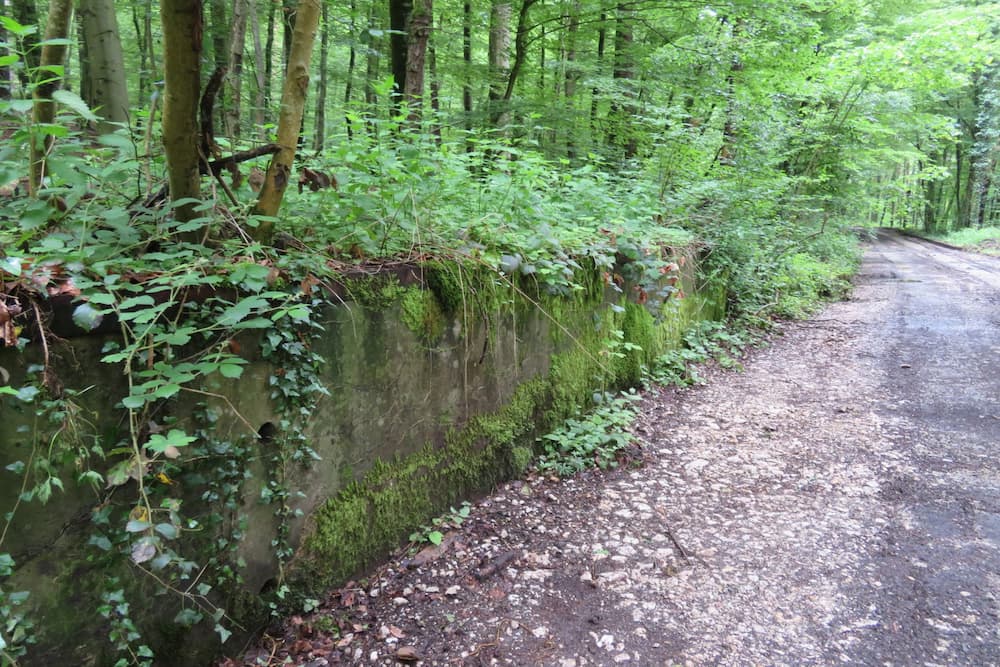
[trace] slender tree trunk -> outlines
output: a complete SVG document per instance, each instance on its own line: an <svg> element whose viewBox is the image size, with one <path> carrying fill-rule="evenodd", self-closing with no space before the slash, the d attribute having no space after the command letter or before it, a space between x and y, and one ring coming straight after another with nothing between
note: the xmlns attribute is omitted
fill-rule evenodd
<svg viewBox="0 0 1000 667"><path fill-rule="evenodd" d="M27 35L22 39L22 47L25 66L17 69L17 75L20 81L23 96L27 96L30 86L32 73L38 70L41 50L38 46L38 33ZM17 22L24 26L39 26L39 18L35 0L12 0L11 5L13 12L13 16Z"/></svg>
<svg viewBox="0 0 1000 667"><path fill-rule="evenodd" d="M292 37L297 17L297 0L282 0L282 24L283 28L282 51L282 69L283 73L287 73L291 47Z"/></svg>
<svg viewBox="0 0 1000 667"><path fill-rule="evenodd" d="M566 150L567 158L572 161L578 156L574 137L575 131L575 100L577 84L579 74L576 64L576 41L579 24L579 11L580 7L578 2L574 2L570 7L567 21L565 66L564 83L564 93L567 111Z"/></svg>
<svg viewBox="0 0 1000 667"><path fill-rule="evenodd" d="M370 33L377 28L377 17L375 2L370 4L368 23L368 46L366 58L365 102L370 113L374 115L376 113L378 101L374 85L378 77L379 65L380 41Z"/></svg>
<svg viewBox="0 0 1000 667"><path fill-rule="evenodd" d="M254 212L259 215L273 217L278 213L284 193L289 183L301 126L310 76L310 59L321 14L320 0L300 0L289 55L289 60L283 90L277 132L280 151L272 157ZM273 220L263 220L255 230L255 238L268 242L273 232Z"/></svg>
<svg viewBox="0 0 1000 667"><path fill-rule="evenodd" d="M12 73L10 65L0 65L0 100L10 100L12 96ZM9 38L6 29L0 23L0 43L6 44L10 44ZM12 49L8 46L0 49L0 55L7 57L12 56Z"/></svg>
<svg viewBox="0 0 1000 667"><path fill-rule="evenodd" d="M230 98L228 105L224 107L226 134L233 140L238 140L241 133L241 121L243 66L248 14L251 9L248 0L233 0L232 29L230 36L229 68Z"/></svg>
<svg viewBox="0 0 1000 667"><path fill-rule="evenodd" d="M435 137L436 144L440 147L442 140L440 106L440 96L441 82L438 71L437 64L436 49L432 40L428 50L428 58L431 78L430 87L430 100L433 117L431 125L431 130Z"/></svg>
<svg viewBox="0 0 1000 667"><path fill-rule="evenodd" d="M200 199L200 165L198 116L203 25L201 0L160 0L163 35L165 90L162 115L163 135L170 195L173 201L190 198ZM178 220L191 220L197 215L194 204L186 204L175 209L175 215Z"/></svg>
<svg viewBox="0 0 1000 667"><path fill-rule="evenodd" d="M226 0L209 0L210 4L211 36L214 66L213 71L221 67L228 67L231 58L231 54L228 45L231 27L226 14Z"/></svg>
<svg viewBox="0 0 1000 667"><path fill-rule="evenodd" d="M390 36L390 56L392 73L397 95L394 99L393 107L398 107L399 96L404 95L406 90L408 50L409 21L413 6L413 0L389 0Z"/></svg>
<svg viewBox="0 0 1000 667"><path fill-rule="evenodd" d="M321 34L320 41L320 53L319 74L315 107L313 147L318 154L323 148L325 143L325 128L326 122L325 113L327 98L328 79L329 33L330 29L328 11L329 2L322 2L322 19L320 29ZM353 61L353 44L351 50L351 56Z"/></svg>
<svg viewBox="0 0 1000 667"><path fill-rule="evenodd" d="M467 150L471 151L473 147L470 136L473 126L472 122L473 104L473 74L472 51L472 7L471 0L463 0L463 22L462 26L463 42L463 56L462 101L464 117L464 124L467 134Z"/></svg>
<svg viewBox="0 0 1000 667"><path fill-rule="evenodd" d="M344 108L348 113L345 117L345 123L348 139L353 139L353 127L349 111L350 111L352 98L357 55L356 41L358 33L357 28L357 7L356 0L351 0L350 5L350 33L348 67L346 77L344 97ZM324 25L326 21L326 9L324 6Z"/></svg>
<svg viewBox="0 0 1000 667"><path fill-rule="evenodd" d="M511 42L510 25L512 13L512 8L509 0L494 0L491 7L488 49L489 75L488 105L492 126L497 127L507 124L508 118L503 107L503 99L506 82L509 78L510 62L510 46Z"/></svg>
<svg viewBox="0 0 1000 667"><path fill-rule="evenodd" d="M67 49L66 44L57 42L67 38L69 34L73 5L72 0L54 0L50 3L44 39L46 43L42 46L39 61L39 66L43 80L35 86L32 124L35 128L55 123L55 104L52 97L60 85L62 79L52 73L52 69L63 65ZM29 192L34 197L42 186L47 173L47 156L52 144L53 139L51 135L35 131L31 137L29 173Z"/></svg>
<svg viewBox="0 0 1000 667"><path fill-rule="evenodd" d="M101 133L113 132L117 124L127 124L129 117L129 103L123 54L115 9L113 0L80 0L80 14L84 32L87 56L80 61L87 61L87 95L83 99L106 120L98 128Z"/></svg>
<svg viewBox="0 0 1000 667"><path fill-rule="evenodd" d="M520 74L527 59L527 39L531 27L528 22L528 15L530 9L538 0L523 0L520 8L514 43L514 59L509 72L503 97L504 103L508 107Z"/></svg>
<svg viewBox="0 0 1000 667"><path fill-rule="evenodd" d="M419 125L422 115L427 46L431 30L432 12L432 0L415 0L410 13L407 46L406 71L404 82L403 95L404 102L408 109L408 122L414 125Z"/></svg>
<svg viewBox="0 0 1000 667"><path fill-rule="evenodd" d="M605 55L606 41L606 33L607 15L603 10L600 15L599 22L596 61L596 67L599 74L603 71L603 64ZM596 136L598 133L598 116L600 96L600 89L595 85L591 90L590 122L592 135Z"/></svg>
<svg viewBox="0 0 1000 667"><path fill-rule="evenodd" d="M250 0L248 9L250 18L254 52L254 78L256 85L256 90L254 99L253 120L261 140L267 140L263 127L266 122L267 97L268 93L267 75L268 69L263 65L266 61L265 53L260 38L260 28L256 3Z"/></svg>
<svg viewBox="0 0 1000 667"><path fill-rule="evenodd" d="M270 116L270 109L272 102L273 60L273 56L275 33L275 24L276 2L272 0L266 2L268 9L268 18L264 57L265 66L264 87L263 120L262 125Z"/></svg>
<svg viewBox="0 0 1000 667"><path fill-rule="evenodd" d="M92 81L91 68L91 62L82 14L83 0L77 4L78 10L74 17L76 25L78 52L78 60L80 68L79 83L79 93L82 99L86 101L89 107L94 108L93 97L91 90ZM68 80L69 72L63 71L63 77L64 81Z"/></svg>
<svg viewBox="0 0 1000 667"><path fill-rule="evenodd" d="M635 108L633 101L635 97L634 82L635 75L632 50L634 39L632 27L632 10L623 3L618 3L614 45L615 50L613 76L620 95L627 101L623 104L613 101L610 114L611 118L608 140L609 145L620 145L625 159L632 159L637 153L637 143L632 124Z"/></svg>

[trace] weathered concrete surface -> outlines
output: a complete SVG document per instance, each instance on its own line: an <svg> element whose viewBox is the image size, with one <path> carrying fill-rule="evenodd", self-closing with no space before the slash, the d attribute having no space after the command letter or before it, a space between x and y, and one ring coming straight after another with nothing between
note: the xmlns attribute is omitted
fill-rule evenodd
<svg viewBox="0 0 1000 667"><path fill-rule="evenodd" d="M648 463L642 468L556 481L537 478L507 486L475 506L470 520L419 568L405 554L364 583L331 594L320 616L292 619L277 657L292 654L292 664L395 664L398 657L419 656L422 664L561 665L977 665L1000 664L1000 373L1000 262L882 233L868 253L853 299L831 306L810 322L791 326L770 348L753 354L744 373L715 372L708 387L648 396L645 415L635 427L647 440ZM261 654L257 648L246 655L248 664Z"/></svg>
<svg viewBox="0 0 1000 667"><path fill-rule="evenodd" d="M183 499L186 514L211 530L193 531L181 552L200 566L213 557L243 561L240 582L213 590L214 600L241 624L227 648L254 629L263 609L258 593L275 587L280 572L273 544L280 532L275 505L261 502L261 488L279 476L289 492L289 518L288 544L300 548L289 570L300 588L342 578L381 557L446 505L512 477L516 448L528 454L544 414L559 420L590 399L594 390L638 381L639 360L674 346L692 321L721 315L719 286L699 291L693 250L679 250L679 284L689 296L667 301L655 321L651 304L639 305L605 287L594 272L591 292L549 304L559 315L546 314L487 273L460 294L463 308L442 309L435 292L394 281L354 282L353 292L321 309L322 336L311 348L328 361L319 378L329 392L309 416L304 430L321 460L305 467L290 454L275 458L275 443L257 436L280 422L271 399L271 377L280 371L244 345L249 361L239 381L215 376L205 381L219 418L210 430L212 440L247 445L240 456L228 447L205 453L203 462L170 474L176 484L165 486L148 478L157 495ZM15 574L3 583L7 590L30 590L27 609L36 622L36 643L21 664L110 664L107 623L93 611L109 576L119 577L130 598L131 614L161 666L202 664L220 649L208 623L189 633L172 621L181 603L177 596L156 596L157 584L128 565L127 547L106 552L92 542L91 510L112 502L114 525L122 525L137 496L130 482L112 494L103 488L78 487L66 472L64 487L47 503L16 503L23 486L15 461L27 467L51 446L51 427L35 418L34 406L0 396L0 508L17 511L0 544L18 562ZM128 390L119 367L99 362L105 338L89 337L52 344L52 363L67 388L92 387L79 399L85 443L111 450L123 435L123 415L114 407ZM248 477L233 491L234 503L201 501L213 469L229 470L230 462ZM14 387L23 385L29 361L37 363L43 357L36 344L25 354L0 349L0 365ZM619 364L601 362L606 342L620 328L625 342L643 345ZM156 414L178 417L183 425L202 395L180 394ZM545 387L531 395L535 401L518 417L518 391L529 385ZM304 531L313 536L332 524L331 537L317 547L302 543ZM215 545L237 532L244 534L232 554ZM67 471L78 462L66 440L54 441L67 452ZM108 462L90 461L99 471L119 460L113 455ZM638 312L644 316L645 329L628 318ZM352 535L336 531L345 523L358 529ZM207 570L203 579L214 582L215 571ZM236 531L242 520L250 528Z"/></svg>

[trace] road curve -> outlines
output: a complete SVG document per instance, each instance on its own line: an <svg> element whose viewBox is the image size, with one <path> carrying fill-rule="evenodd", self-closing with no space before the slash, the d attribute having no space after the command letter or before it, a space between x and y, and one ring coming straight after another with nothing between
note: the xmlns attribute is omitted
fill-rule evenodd
<svg viewBox="0 0 1000 667"><path fill-rule="evenodd" d="M476 504L461 530L415 561L403 554L367 580L331 595L319 613L328 620L297 617L286 625L284 643L253 648L244 659L291 656L293 664L394 665L404 659L426 665L832 665L1000 665L1000 291L1000 262L884 232L870 245L851 300L831 305L809 322L789 325L770 347L752 354L744 372L712 371L709 384L691 390L650 392L635 428L645 441L646 465L557 482L541 478L509 484ZM335 637L318 629L332 624L342 629Z"/></svg>

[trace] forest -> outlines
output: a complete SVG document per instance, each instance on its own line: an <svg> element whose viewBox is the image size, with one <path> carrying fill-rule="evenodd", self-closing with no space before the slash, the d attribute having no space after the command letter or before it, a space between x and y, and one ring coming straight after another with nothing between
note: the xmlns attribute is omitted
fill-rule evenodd
<svg viewBox="0 0 1000 667"><path fill-rule="evenodd" d="M666 249L693 244L702 250L704 277L725 279L727 316L748 326L765 327L771 318L805 316L823 299L844 293L858 260L857 239L869 227L903 227L928 235L1000 236L1000 4L972 0L664 0L165 0L6 0L0 14L0 349L42 348L24 386L9 385L10 370L0 367L0 400L18 402L59 433L41 455L9 465L5 474L22 491L0 525L0 665L15 664L29 650L37 620L24 612L30 595L3 585L18 567L4 543L18 505L46 502L72 482L110 490L138 486L131 508L118 517L107 504L94 516L96 549L123 554L186 601L180 624L207 620L224 642L229 634L225 611L182 584L197 566L174 546L190 525L182 510L149 490L171 484L183 452L196 447L198 437L157 418L162 405L210 376L239 380L247 364L233 336L264 331L264 350L295 370L270 380L294 461L311 455L295 424L316 405L318 360L305 342L321 326L313 319L324 283L400 265L453 262L548 295L570 297L584 290L580 267L599 267L614 284L616 264L626 260L641 300L658 298L653 285L677 268ZM97 333L113 319L121 341L105 346L103 362L123 365L130 389L119 406L124 435L114 443L79 437L86 424L76 400L81 387L65 387L47 365L55 335L40 303L70 301L74 326ZM111 583L101 609L123 664L151 664L153 656L129 616L122 590ZM289 491L275 484L279 512ZM286 544L277 544L279 560L292 556Z"/></svg>

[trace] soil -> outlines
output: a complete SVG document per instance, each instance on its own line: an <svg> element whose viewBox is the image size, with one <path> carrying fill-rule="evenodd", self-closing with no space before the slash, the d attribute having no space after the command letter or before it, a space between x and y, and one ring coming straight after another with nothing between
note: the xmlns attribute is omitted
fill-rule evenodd
<svg viewBox="0 0 1000 667"><path fill-rule="evenodd" d="M635 430L643 442L640 461L607 473L592 472L563 481L537 476L507 484L473 505L469 518L437 547L401 552L366 579L330 593L315 612L292 617L240 656L220 664L495 665L954 665L1000 664L1000 417L1000 261L883 233L870 247L851 300L830 305L810 321L785 325L770 345L747 358L743 373L709 368L704 386L647 392Z"/></svg>

